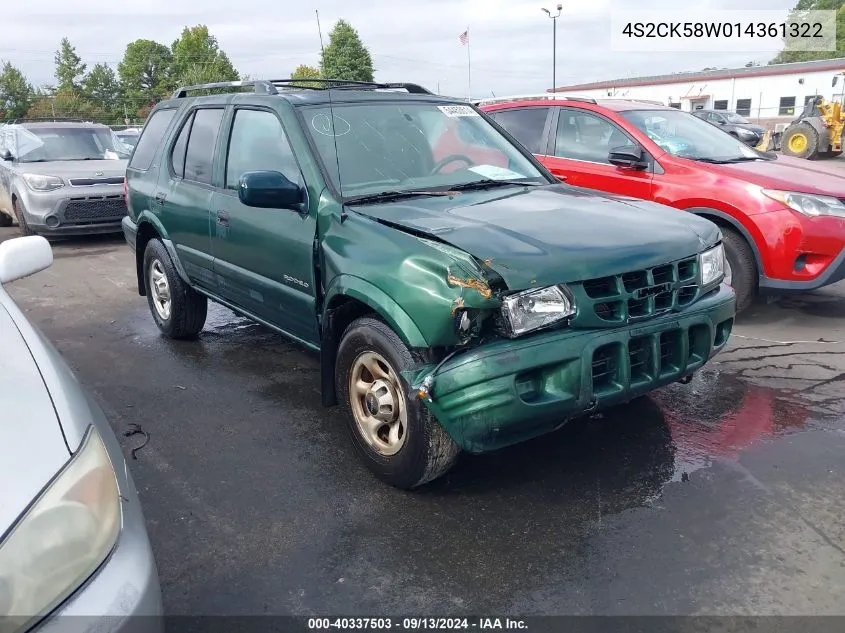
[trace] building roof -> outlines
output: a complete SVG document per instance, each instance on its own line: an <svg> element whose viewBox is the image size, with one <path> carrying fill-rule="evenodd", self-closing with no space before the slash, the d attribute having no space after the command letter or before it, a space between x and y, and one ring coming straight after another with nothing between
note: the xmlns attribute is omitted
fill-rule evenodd
<svg viewBox="0 0 845 633"><path fill-rule="evenodd" d="M564 91L615 88L690 82L760 76L769 76L811 72L836 71L845 70L845 58L830 59L738 68L688 72L630 78L623 78L611 80L557 87L553 91Z"/></svg>

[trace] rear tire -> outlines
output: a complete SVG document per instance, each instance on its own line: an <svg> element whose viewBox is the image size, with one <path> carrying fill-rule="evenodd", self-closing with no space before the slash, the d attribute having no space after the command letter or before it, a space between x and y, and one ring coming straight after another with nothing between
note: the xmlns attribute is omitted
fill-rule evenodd
<svg viewBox="0 0 845 633"><path fill-rule="evenodd" d="M361 460L382 481L402 489L412 489L439 477L451 468L460 452L458 447L421 401L409 393L410 387L400 373L416 365L415 357L391 328L375 317L361 317L347 327L339 346L335 368L335 382L340 401L348 409L347 426L353 445ZM355 384L363 385L356 390Z"/></svg>
<svg viewBox="0 0 845 633"><path fill-rule="evenodd" d="M159 329L168 337L174 339L193 339L202 329L206 320L208 300L185 283L179 276L163 243L158 239L151 239L147 244L144 254L144 283L149 306L154 320Z"/></svg>
<svg viewBox="0 0 845 633"><path fill-rule="evenodd" d="M757 294L758 272L753 250L744 237L734 229L723 227L722 231L726 257L731 271L731 278L730 283L736 294L736 309L737 313L749 308Z"/></svg>
<svg viewBox="0 0 845 633"><path fill-rule="evenodd" d="M819 156L819 137L817 132L809 123L801 122L788 128L784 133L781 144L782 152L787 155L811 160Z"/></svg>
<svg viewBox="0 0 845 633"><path fill-rule="evenodd" d="M13 202L13 208L18 224L20 233L24 236L28 236L35 235L35 233L27 223L22 204L18 199Z"/></svg>

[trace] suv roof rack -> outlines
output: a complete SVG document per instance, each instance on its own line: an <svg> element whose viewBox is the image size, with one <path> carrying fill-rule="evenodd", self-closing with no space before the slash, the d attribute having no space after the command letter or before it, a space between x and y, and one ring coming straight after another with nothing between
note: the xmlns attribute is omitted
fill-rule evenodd
<svg viewBox="0 0 845 633"><path fill-rule="evenodd" d="M173 99L185 98L189 92L208 89L234 88L253 87L255 94L279 94L278 88L293 90L324 90L328 89L377 90L403 90L413 94L435 94L418 84L401 82L391 83L382 83L332 79L308 78L298 78L296 79L279 79L217 82L180 87L171 95Z"/></svg>
<svg viewBox="0 0 845 633"><path fill-rule="evenodd" d="M536 94L525 94L481 99L473 102L477 105L489 105L501 103L532 100L558 100L575 101L596 104L596 99L589 97L556 93L540 93Z"/></svg>

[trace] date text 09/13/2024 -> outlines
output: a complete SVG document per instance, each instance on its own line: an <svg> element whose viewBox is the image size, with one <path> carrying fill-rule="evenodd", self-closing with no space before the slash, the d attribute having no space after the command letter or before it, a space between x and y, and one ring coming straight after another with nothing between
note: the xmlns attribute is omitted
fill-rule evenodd
<svg viewBox="0 0 845 633"><path fill-rule="evenodd" d="M377 617L370 618L354 617L343 617L341 618L309 618L307 624L308 630L330 630L335 629L358 630L397 630L401 631L436 630L527 630L527 625L524 619L504 617L450 618L426 617L409 617L399 618Z"/></svg>

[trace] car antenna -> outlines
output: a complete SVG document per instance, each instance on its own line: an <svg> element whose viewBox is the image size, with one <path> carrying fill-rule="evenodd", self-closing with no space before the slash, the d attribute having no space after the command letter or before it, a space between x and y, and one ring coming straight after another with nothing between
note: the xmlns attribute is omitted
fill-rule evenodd
<svg viewBox="0 0 845 633"><path fill-rule="evenodd" d="M335 151L335 159L338 175L338 186L341 198L341 224L346 220L348 216L345 205L343 204L342 200L344 196L341 176L341 172L339 160L339 154L337 140L337 136L335 132L335 120L333 108L333 98L332 100L333 85L329 83L328 90L330 117L330 128Z"/></svg>

